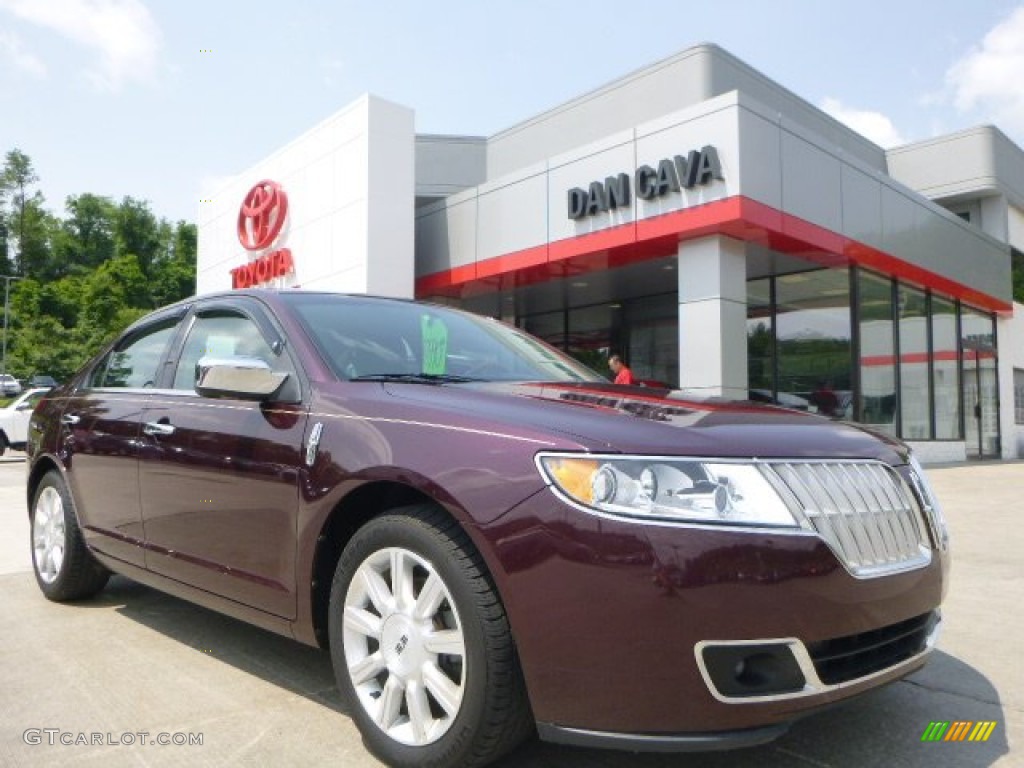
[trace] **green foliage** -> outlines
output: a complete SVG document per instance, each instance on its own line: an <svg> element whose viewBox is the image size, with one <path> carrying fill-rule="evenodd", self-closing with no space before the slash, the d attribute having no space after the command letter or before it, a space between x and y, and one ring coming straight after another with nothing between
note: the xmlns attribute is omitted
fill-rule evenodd
<svg viewBox="0 0 1024 768"><path fill-rule="evenodd" d="M37 180L28 157L17 150L10 151L0 172L0 270L23 279L10 282L6 370L20 378L42 373L64 380L114 338L122 329L151 310L191 295L195 288L196 228L183 220L173 224L152 214L147 202L127 196L118 204L108 198L87 193L67 198L64 218L46 212L42 193L30 189Z"/></svg>
<svg viewBox="0 0 1024 768"><path fill-rule="evenodd" d="M38 178L28 156L16 148L6 153L4 166L0 171L0 208L9 206L9 212L6 218L5 239L8 243L13 238L17 244L19 254L31 249L35 244L32 238L39 233L37 229L30 230L31 204L35 203L41 211L42 198L37 193L30 198L27 188L36 183ZM11 263L6 253L4 267L10 269ZM21 268L20 262L13 265Z"/></svg>

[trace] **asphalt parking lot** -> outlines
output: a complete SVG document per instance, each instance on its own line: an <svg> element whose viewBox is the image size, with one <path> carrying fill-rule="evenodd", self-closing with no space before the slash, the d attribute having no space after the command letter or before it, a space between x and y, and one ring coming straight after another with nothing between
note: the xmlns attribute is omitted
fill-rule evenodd
<svg viewBox="0 0 1024 768"><path fill-rule="evenodd" d="M286 766L291 765L376 766L340 705L327 654L116 577L96 600L60 606L42 599L31 572L22 460L9 454L0 460L0 766ZM501 768L663 768L773 768L811 766L1024 766L1024 751L1019 744L1024 724L1024 669L1019 652L1024 634L1024 524L1024 462L933 468L930 475L947 513L953 538L954 569L939 649L926 669L899 683L796 723L789 733L771 745L734 752L697 755L644 755L564 748L529 742L501 763ZM987 743L921 743L924 728L934 720L998 722ZM102 734L100 744L49 744L46 728L73 734ZM152 744L161 733L173 743L201 733L202 744Z"/></svg>

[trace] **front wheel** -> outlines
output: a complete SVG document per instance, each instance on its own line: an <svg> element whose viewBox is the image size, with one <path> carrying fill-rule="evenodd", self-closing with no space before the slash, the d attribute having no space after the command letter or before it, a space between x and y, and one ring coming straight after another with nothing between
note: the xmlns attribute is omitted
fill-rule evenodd
<svg viewBox="0 0 1024 768"><path fill-rule="evenodd" d="M42 479L35 493L31 515L31 541L34 571L38 585L48 599L59 602L90 597L101 590L109 579L109 572L98 563L86 547L79 529L70 493L58 471L51 470Z"/></svg>
<svg viewBox="0 0 1024 768"><path fill-rule="evenodd" d="M532 724L516 653L503 607L478 553L460 527L437 509L424 504L373 519L356 533L343 552L332 584L329 629L331 653L339 688L368 748L388 765L406 767L477 767L495 760L525 738Z"/></svg>

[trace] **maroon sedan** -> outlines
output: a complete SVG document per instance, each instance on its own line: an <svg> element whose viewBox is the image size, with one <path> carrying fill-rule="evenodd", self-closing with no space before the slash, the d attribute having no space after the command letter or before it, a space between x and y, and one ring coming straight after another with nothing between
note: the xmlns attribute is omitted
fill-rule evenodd
<svg viewBox="0 0 1024 768"><path fill-rule="evenodd" d="M920 468L902 444L824 418L765 405L692 400L677 391L614 386L531 336L498 322L437 305L326 293L241 291L192 299L159 311L137 323L39 406L30 427L28 496L34 566L40 589L52 601L83 599L101 590L112 571L331 652L340 690L370 750L395 766L477 766L495 759L535 730L547 741L633 750L696 750L753 745L779 736L793 718L897 679L922 666L935 638L946 580L948 534Z"/></svg>

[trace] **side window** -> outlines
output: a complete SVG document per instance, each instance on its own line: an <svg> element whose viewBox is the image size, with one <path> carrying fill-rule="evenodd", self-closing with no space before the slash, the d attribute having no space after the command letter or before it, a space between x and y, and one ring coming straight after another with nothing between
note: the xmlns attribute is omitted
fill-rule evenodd
<svg viewBox="0 0 1024 768"><path fill-rule="evenodd" d="M150 387L155 385L159 374L158 367L169 342L173 336L177 326L176 321L169 321L135 335L118 345L93 371L89 379L89 387L135 388Z"/></svg>
<svg viewBox="0 0 1024 768"><path fill-rule="evenodd" d="M258 327L251 319L239 314L220 313L196 316L185 342L175 374L173 389L194 390L197 365L202 357L227 358L236 356L253 357L264 360L275 371L293 373L292 367L286 355L275 355L261 333Z"/></svg>

